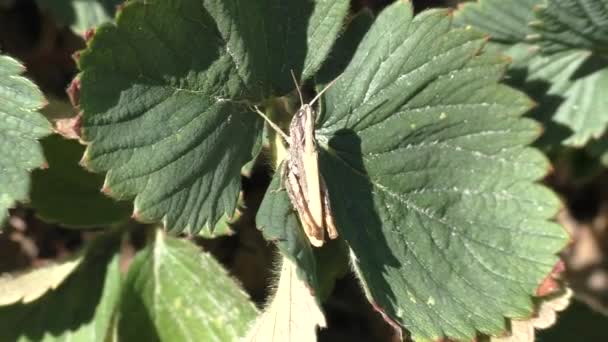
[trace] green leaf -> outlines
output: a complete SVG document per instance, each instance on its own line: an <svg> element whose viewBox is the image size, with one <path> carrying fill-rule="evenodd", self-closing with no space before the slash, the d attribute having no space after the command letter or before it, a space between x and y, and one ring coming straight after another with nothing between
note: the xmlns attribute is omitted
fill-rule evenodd
<svg viewBox="0 0 608 342"><path fill-rule="evenodd" d="M30 181L28 172L33 169L41 167L44 163L42 152L37 140L50 133L51 126L47 120L36 111L44 105L44 99L42 94L32 82L19 75L24 71L24 67L15 60L9 57L0 55L0 189L0 225L7 216L7 209L14 205L15 201L27 201Z"/></svg>
<svg viewBox="0 0 608 342"><path fill-rule="evenodd" d="M599 137L605 132L608 125L608 116L605 109L608 105L606 97L601 95L608 90L608 63L605 58L585 48L585 44L572 45L567 48L551 48L551 54L543 54L540 46L533 45L533 42L541 44L546 52L548 46L553 42L551 33L545 41L542 35L533 40L527 39L536 33L529 24L533 19L533 6L541 4L541 0L516 0L508 2L497 0L482 0L478 3L469 3L456 13L458 23L471 25L481 29L490 34L493 47L511 57L513 61L508 74L510 84L524 91L539 104L529 115L546 125L546 132L539 142L539 146L548 147L558 144L579 147L584 146L590 139ZM581 22L573 17L580 12L583 0L576 6L569 0L564 2L560 1L552 1L547 9L539 12L539 18L564 18L570 16L578 26ZM577 35L588 31L573 26L567 31L563 24L559 30L564 36ZM558 30L554 21L544 25L536 21L534 27L539 30ZM591 11L588 20L604 13ZM597 7L597 1L588 1L589 9ZM589 36L581 35L580 39L590 39L596 41L590 31ZM517 33L509 36L505 33L505 27ZM565 9L577 9L572 14Z"/></svg>
<svg viewBox="0 0 608 342"><path fill-rule="evenodd" d="M542 3L543 0L513 0L509 1L497 0L476 0L478 1L464 3L456 13L456 22L462 25L471 25L481 30L490 34L492 41L504 44L514 44L524 41L528 35L532 33L532 28L528 25L534 18L533 8Z"/></svg>
<svg viewBox="0 0 608 342"><path fill-rule="evenodd" d="M315 81L319 84L327 84L341 74L350 61L364 35L368 31L374 20L372 12L368 9L363 9L352 18L344 32L338 37L330 54L320 70L315 77Z"/></svg>
<svg viewBox="0 0 608 342"><path fill-rule="evenodd" d="M84 111L83 122L83 139L89 143L84 162L95 171L108 171L105 190L118 199L135 198L135 216L145 222L161 220L171 230L195 233L206 227L212 227L225 214L231 217L235 209L240 185L240 170L243 165L254 157L255 145L262 127L260 118L249 110L249 106L275 93L283 94L294 88L290 73L291 68L300 76L305 64L310 73L318 68L328 41L317 38L318 32L335 34L335 28L329 24L329 14L313 11L315 3L306 1L288 3L280 0L251 1L247 0L219 1L176 0L152 2L138 1L127 4L118 15L116 25L105 25L99 28L89 48L81 54L81 107ZM335 21L336 7L323 0ZM309 28L309 20L317 26Z"/></svg>
<svg viewBox="0 0 608 342"><path fill-rule="evenodd" d="M307 52L302 73L302 79L305 80L313 76L319 69L327 57L338 34L342 28L343 21L349 10L350 1L346 0L315 0L316 5L310 19L308 26L306 47L313 47ZM304 46L299 46L295 49L306 50Z"/></svg>
<svg viewBox="0 0 608 342"><path fill-rule="evenodd" d="M104 341L108 333L114 313L120 290L120 277L118 249L121 234L113 233L101 236L92 241L85 251L84 258L73 272L55 289L48 292L37 300L27 303L19 303L8 306L0 306L0 319L3 327L0 331L0 341Z"/></svg>
<svg viewBox="0 0 608 342"><path fill-rule="evenodd" d="M608 58L608 0L548 0L543 6L539 6L536 12L538 22L534 22L534 28L539 35L536 39L543 48L544 52L551 53L576 49L588 50Z"/></svg>
<svg viewBox="0 0 608 342"><path fill-rule="evenodd" d="M74 32L82 35L88 30L96 27L104 23L112 21L117 7L125 0L49 0L38 0L38 4L41 8L49 11L60 24L70 26Z"/></svg>
<svg viewBox="0 0 608 342"><path fill-rule="evenodd" d="M506 66L503 59L493 54L481 53L485 41L484 36L469 29L452 29L448 11L427 11L414 18L411 3L398 2L381 13L363 40L346 70L325 96L323 121L316 134L321 148L320 167L328 187L337 227L351 249L352 262L371 302L389 318L406 327L417 341L428 341L448 337L460 340L472 340L478 331L495 335L505 330L505 317L527 317L532 311L531 298L540 282L558 260L556 254L567 242L563 228L547 221L558 211L559 201L549 190L535 182L547 172L549 165L540 152L527 146L539 135L539 127L533 121L519 117L532 105L520 92L498 83Z"/></svg>
<svg viewBox="0 0 608 342"><path fill-rule="evenodd" d="M136 256L127 274L121 299L118 333L120 340L129 341L139 340L146 341L237 341L239 337L244 336L256 315L256 310L246 294L238 287L224 269L210 255L200 252L192 243L166 236L162 231L157 230L154 242Z"/></svg>
<svg viewBox="0 0 608 342"><path fill-rule="evenodd" d="M43 170L35 170L32 174L32 183L30 195L32 205L38 215L47 221L58 222L65 226L78 227L89 227L102 226L126 220L130 217L132 211L130 203L114 201L100 192L103 182L104 176L88 172L79 165L79 160L85 148L76 141L63 139L60 135L53 135L41 140L49 167Z"/></svg>
<svg viewBox="0 0 608 342"><path fill-rule="evenodd" d="M299 278L303 280L319 301L326 299L331 293L336 279L344 276L349 269L348 264L347 250L342 240L332 241L319 248L312 247L301 226L297 215L292 207L286 191L282 186L280 173L276 172L261 204L256 217L256 223L266 240L274 242L283 256L295 265L295 270Z"/></svg>

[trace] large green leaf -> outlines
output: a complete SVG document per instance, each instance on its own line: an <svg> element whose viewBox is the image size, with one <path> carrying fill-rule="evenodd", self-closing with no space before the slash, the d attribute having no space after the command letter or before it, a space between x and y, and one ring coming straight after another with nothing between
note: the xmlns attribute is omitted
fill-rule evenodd
<svg viewBox="0 0 608 342"><path fill-rule="evenodd" d="M135 216L145 221L163 221L171 230L195 233L204 227L213 226L224 214L233 215L239 190L241 166L253 158L254 143L261 130L261 120L249 110L249 105L263 100L271 94L283 94L294 88L289 69L301 76L304 67L309 73L319 69L323 50L326 54L339 28L334 22L342 22L342 6L319 0L320 11L309 1L288 2L277 0L252 1L246 0L177 0L152 2L138 1L127 4L118 15L116 25L106 25L99 28L88 49L81 55L81 107L84 111L83 124L83 139L90 143L85 155L85 163L94 170L108 170L105 191L120 199L135 197Z"/></svg>
<svg viewBox="0 0 608 342"><path fill-rule="evenodd" d="M121 234L112 233L101 236L92 241L85 251L84 258L72 273L55 289L48 292L37 300L26 303L19 303L8 306L0 306L0 321L2 325L0 332L0 341L104 341L110 329L120 290L120 277L118 249Z"/></svg>
<svg viewBox="0 0 608 342"><path fill-rule="evenodd" d="M457 20L463 24L472 25L490 34L492 45L512 58L513 62L509 71L510 83L530 95L539 104L529 115L546 125L546 132L539 143L544 147L563 143L572 146L583 146L591 139L602 135L608 124L608 115L605 109L608 105L606 97L601 95L608 90L608 61L596 52L606 46L594 36L596 28L588 22L596 20L601 27L606 19L601 19L605 11L600 8L605 0L549 1L549 6L538 12L538 18L549 22L535 22L533 27L529 24L535 20L533 9L544 3L540 0L515 0L507 2L499 0L481 0L476 3L469 3L456 13ZM583 14L583 9L588 9L586 18L575 17ZM578 37L581 41L570 39L566 37ZM594 47L590 47L591 42L598 43ZM567 26L569 22L575 26ZM555 42L563 42L558 46ZM559 20L566 20L560 24Z"/></svg>
<svg viewBox="0 0 608 342"><path fill-rule="evenodd" d="M451 30L451 19L446 11L428 11L414 18L410 3L398 2L381 13L361 43L346 70L325 96L323 121L317 133L321 149L321 169L327 184L338 229L350 247L352 262L370 299L387 317L405 326L419 341L438 340L443 336L470 341L478 331L495 335L505 329L505 317L527 317L532 311L531 298L540 282L558 260L556 254L566 243L566 235L562 228L548 221L557 211L560 202L551 192L535 182L545 174L549 166L542 154L527 146L539 135L539 125L520 116L531 107L531 102L519 92L498 83L506 67L503 59L493 54L480 53L485 43L484 36L469 29Z"/></svg>
<svg viewBox="0 0 608 342"><path fill-rule="evenodd" d="M244 336L256 315L256 309L247 296L213 257L198 250L192 243L166 236L162 231L158 230L154 241L135 257L126 278L122 295L118 328L118 335L121 341L237 341L239 337Z"/></svg>
<svg viewBox="0 0 608 342"><path fill-rule="evenodd" d="M44 160L40 146L37 140L43 136L50 133L50 123L36 111L44 105L44 99L41 93L33 83L20 75L24 70L23 66L13 59L0 55L0 225L5 220L7 209L13 205L15 201L22 201L28 199L29 183L29 171L43 165Z"/></svg>
<svg viewBox="0 0 608 342"><path fill-rule="evenodd" d="M130 203L114 201L100 192L104 176L85 171L78 163L85 148L76 141L63 139L60 135L53 135L44 139L42 143L49 168L42 170L35 170L32 174L31 203L37 214L46 220L60 223L67 226L80 227L102 226L126 220L130 217L132 209Z"/></svg>
<svg viewBox="0 0 608 342"><path fill-rule="evenodd" d="M326 58L343 25L343 20L348 13L350 1L346 0L315 0L316 4L314 11L309 20L308 26L306 47L300 46L296 46L296 48L307 52L302 73L302 79L307 79L314 75L319 69Z"/></svg>
<svg viewBox="0 0 608 342"><path fill-rule="evenodd" d="M330 82L342 73L344 69L349 63L361 40L373 22L373 15L369 9L363 9L352 18L344 32L338 37L330 54L315 78L316 83L325 84Z"/></svg>
<svg viewBox="0 0 608 342"><path fill-rule="evenodd" d="M545 5L539 6L536 12L539 21L534 23L535 31L541 35L537 39L547 54L567 50L578 49L589 50L608 57L608 0L547 0Z"/></svg>
<svg viewBox="0 0 608 342"><path fill-rule="evenodd" d="M88 30L106 22L110 22L113 18L117 7L125 0L38 0L38 5L43 9L50 11L56 21L61 24L70 26L76 33L83 34Z"/></svg>
<svg viewBox="0 0 608 342"><path fill-rule="evenodd" d="M510 73L512 77L512 84L525 91L540 103L531 115L547 125L544 140L548 145L561 141L566 145L577 147L583 146L594 138L599 138L606 130L608 123L608 99L604 95L608 89L608 63L603 59L579 50L565 51L550 55L541 55L528 45L516 45L504 52L515 57Z"/></svg>

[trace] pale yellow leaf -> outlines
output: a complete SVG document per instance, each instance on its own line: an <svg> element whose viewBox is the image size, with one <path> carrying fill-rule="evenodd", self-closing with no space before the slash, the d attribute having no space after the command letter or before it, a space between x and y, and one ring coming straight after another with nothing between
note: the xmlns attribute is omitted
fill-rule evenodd
<svg viewBox="0 0 608 342"><path fill-rule="evenodd" d="M60 263L50 264L46 266L34 269L18 274L4 274L0 276L0 305L9 305L19 301L26 303L36 300L50 290L57 288L74 270L80 263L83 258L77 258Z"/></svg>
<svg viewBox="0 0 608 342"><path fill-rule="evenodd" d="M568 307L572 295L572 291L567 287L562 294L543 300L538 307L537 314L529 320L511 320L511 331L510 335L502 337L493 337L489 340L492 342L535 342L535 330L540 330L545 329L555 324L557 317L557 313Z"/></svg>
<svg viewBox="0 0 608 342"><path fill-rule="evenodd" d="M317 301L311 291L303 281L299 279L296 273L296 265L284 257L279 282L274 297L249 333L245 341L254 342L313 342L317 340L316 333L317 327L326 328L325 318Z"/></svg>

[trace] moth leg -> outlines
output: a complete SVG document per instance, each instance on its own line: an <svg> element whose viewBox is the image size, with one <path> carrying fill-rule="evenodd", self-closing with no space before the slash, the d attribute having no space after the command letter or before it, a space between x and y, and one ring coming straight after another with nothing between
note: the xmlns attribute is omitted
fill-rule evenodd
<svg viewBox="0 0 608 342"><path fill-rule="evenodd" d="M339 236L334 220L328 193L327 189L326 184L321 174L320 176L321 188L321 192L323 208L323 217L324 225L330 239L335 239Z"/></svg>
<svg viewBox="0 0 608 342"><path fill-rule="evenodd" d="M297 178L293 173L288 170L286 173L287 175L287 190L289 197L297 212L304 231L312 245L316 247L321 247L324 242L324 230L313 222L314 221L308 209L308 204L303 195ZM294 192L298 190L298 194Z"/></svg>

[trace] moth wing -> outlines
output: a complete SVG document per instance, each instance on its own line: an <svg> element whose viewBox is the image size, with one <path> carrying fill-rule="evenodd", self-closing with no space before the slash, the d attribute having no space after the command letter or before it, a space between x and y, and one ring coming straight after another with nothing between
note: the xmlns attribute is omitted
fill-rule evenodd
<svg viewBox="0 0 608 342"><path fill-rule="evenodd" d="M311 108L307 106L306 111L305 128L304 151L302 158L306 182L308 206L312 217L317 226L323 227L323 202L321 196L321 183L319 174L318 157L314 132L314 116Z"/></svg>
<svg viewBox="0 0 608 342"><path fill-rule="evenodd" d="M285 174L287 178L287 182L286 186L289 197L297 212L303 229L311 244L316 247L321 247L324 243L324 232L323 228L315 223L308 208L305 198L302 195L302 189L295 174L288 169Z"/></svg>
<svg viewBox="0 0 608 342"><path fill-rule="evenodd" d="M328 191L323 178L321 174L320 178L323 204L323 215L324 225L327 231L328 235L330 239L335 239L339 236L334 220L328 193Z"/></svg>

